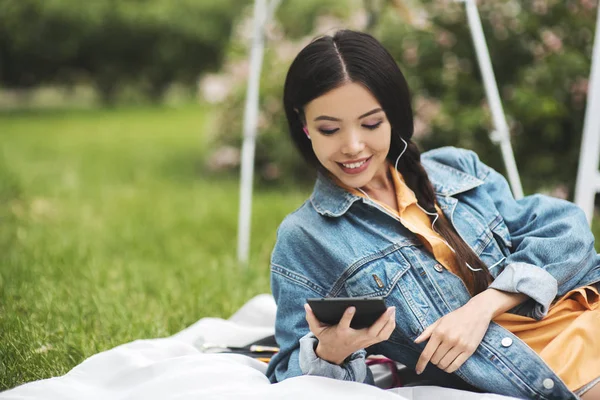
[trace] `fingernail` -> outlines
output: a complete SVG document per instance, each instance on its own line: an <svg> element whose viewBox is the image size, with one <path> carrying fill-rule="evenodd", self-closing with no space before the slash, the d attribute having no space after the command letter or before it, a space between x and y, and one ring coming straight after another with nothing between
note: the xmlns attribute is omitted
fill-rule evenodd
<svg viewBox="0 0 600 400"><path fill-rule="evenodd" d="M355 311L355 307L349 307L348 312L349 314L353 314Z"/></svg>
<svg viewBox="0 0 600 400"><path fill-rule="evenodd" d="M422 370L416 370L416 374L419 375L422 373Z"/></svg>
<svg viewBox="0 0 600 400"><path fill-rule="evenodd" d="M387 312L388 316L392 316L393 315L395 311L395 307L391 307Z"/></svg>

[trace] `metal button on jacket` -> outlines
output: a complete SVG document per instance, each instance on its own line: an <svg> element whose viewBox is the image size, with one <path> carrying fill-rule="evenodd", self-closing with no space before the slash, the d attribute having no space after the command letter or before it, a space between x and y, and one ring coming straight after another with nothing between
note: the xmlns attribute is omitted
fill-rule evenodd
<svg viewBox="0 0 600 400"><path fill-rule="evenodd" d="M501 344L504 347L508 347L512 345L513 341L510 337L506 337L502 339Z"/></svg>
<svg viewBox="0 0 600 400"><path fill-rule="evenodd" d="M434 269L438 272L442 272L443 270L443 266L439 264L436 264L434 267Z"/></svg>
<svg viewBox="0 0 600 400"><path fill-rule="evenodd" d="M545 378L543 382L543 386L547 389L552 389L554 387L554 383L552 379L548 378Z"/></svg>

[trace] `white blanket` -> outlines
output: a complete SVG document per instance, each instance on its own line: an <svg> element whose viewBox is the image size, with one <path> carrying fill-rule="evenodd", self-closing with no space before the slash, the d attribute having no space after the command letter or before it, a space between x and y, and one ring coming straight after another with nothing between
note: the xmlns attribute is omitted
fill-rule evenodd
<svg viewBox="0 0 600 400"><path fill-rule="evenodd" d="M509 399L501 396L474 393L429 386L385 390L368 385L313 376L303 376L289 379L277 384L270 384L265 375L266 364L245 356L233 354L210 354L201 352L198 348L209 343L233 346L242 346L272 334L275 314L275 305L270 295L260 295L248 302L228 320L213 318L204 318L188 328L169 338L137 340L95 355L87 359L63 376L28 383L0 394L0 399L5 400L45 399L54 400L138 399L143 400L220 399L322 399L334 400L369 399L413 400L428 399Z"/></svg>

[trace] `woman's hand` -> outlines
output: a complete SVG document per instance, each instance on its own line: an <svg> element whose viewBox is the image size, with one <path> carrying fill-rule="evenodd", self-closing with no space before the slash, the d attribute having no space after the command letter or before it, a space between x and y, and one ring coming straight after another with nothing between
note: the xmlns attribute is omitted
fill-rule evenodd
<svg viewBox="0 0 600 400"><path fill-rule="evenodd" d="M470 302L462 307L444 316L431 325L416 339L414 343L421 343L428 339L429 340L418 361L415 369L418 375L422 372L429 362L448 373L453 373L473 354L481 342L489 326L493 314L489 307L482 307L478 304Z"/></svg>
<svg viewBox="0 0 600 400"><path fill-rule="evenodd" d="M389 307L385 313L370 327L361 329L354 329L349 326L351 322L355 311L355 307L349 307L345 312L338 324L334 325L327 325L322 323L317 319L309 305L305 304L306 317L310 330L318 339L318 344L315 351L318 357L332 363L340 365L350 355L354 352L380 342L387 340L395 328L396 324L395 313L395 307Z"/></svg>
<svg viewBox="0 0 600 400"><path fill-rule="evenodd" d="M480 344L487 330L492 319L527 300L528 296L518 293L509 293L489 288L474 297L462 307L444 316L431 325L416 339L414 343L420 343L428 339L429 341L422 353L416 365L416 371L419 375L425 368L429 361L448 373L453 373L470 357Z"/></svg>

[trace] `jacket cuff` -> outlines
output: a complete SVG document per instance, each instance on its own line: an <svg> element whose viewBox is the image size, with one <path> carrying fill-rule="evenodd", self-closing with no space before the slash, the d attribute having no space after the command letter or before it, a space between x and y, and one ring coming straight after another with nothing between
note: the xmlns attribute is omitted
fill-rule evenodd
<svg viewBox="0 0 600 400"><path fill-rule="evenodd" d="M531 298L535 302L528 302L530 307L517 307L520 311L519 313L540 321L547 314L550 306L557 294L558 288L558 284L556 279L552 275L542 268L526 263L518 262L509 264L504 269L495 279L489 287L495 289L511 293L521 293L526 295Z"/></svg>
<svg viewBox="0 0 600 400"><path fill-rule="evenodd" d="M363 349L357 351L352 354L340 365L333 364L318 357L315 352L316 347L318 343L318 339L311 332L300 339L299 365L304 375L314 375L332 378L340 380L346 380L360 382L364 382L367 376L366 355L366 351Z"/></svg>

